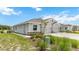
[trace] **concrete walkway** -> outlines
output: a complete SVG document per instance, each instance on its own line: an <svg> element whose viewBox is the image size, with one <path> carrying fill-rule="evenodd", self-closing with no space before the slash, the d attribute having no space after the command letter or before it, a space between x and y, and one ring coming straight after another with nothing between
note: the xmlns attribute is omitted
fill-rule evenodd
<svg viewBox="0 0 79 59"><path fill-rule="evenodd" d="M31 38L31 36L20 34L13 33L20 36L21 36L25 38Z"/></svg>
<svg viewBox="0 0 79 59"><path fill-rule="evenodd" d="M53 34L49 34L52 35L61 37L65 37L73 39L79 40L79 34L67 33L51 33Z"/></svg>

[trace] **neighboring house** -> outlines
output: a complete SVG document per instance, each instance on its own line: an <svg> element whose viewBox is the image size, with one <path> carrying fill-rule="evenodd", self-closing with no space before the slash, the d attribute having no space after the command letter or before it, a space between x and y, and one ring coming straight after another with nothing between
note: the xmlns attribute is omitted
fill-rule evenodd
<svg viewBox="0 0 79 59"><path fill-rule="evenodd" d="M79 31L79 25L73 25L73 26L72 30L75 31Z"/></svg>
<svg viewBox="0 0 79 59"><path fill-rule="evenodd" d="M12 29L13 29L13 31L23 34L27 34L31 32L42 32L46 34L50 33L54 33L55 32L56 33L57 32L69 30L67 31L75 31L79 30L79 26L75 25L65 24L58 23L57 21L52 18L42 19L43 18L38 18L36 19L32 19L22 23L15 25L14 25ZM44 21L48 22L45 24L42 22Z"/></svg>
<svg viewBox="0 0 79 59"><path fill-rule="evenodd" d="M64 25L64 31L68 31L66 30L71 31L72 31L73 26L69 24L65 24L67 25Z"/></svg>
<svg viewBox="0 0 79 59"><path fill-rule="evenodd" d="M61 31L79 31L79 25L75 25L65 24L61 24L60 29L61 27Z"/></svg>
<svg viewBox="0 0 79 59"><path fill-rule="evenodd" d="M77 25L77 31L79 31L79 25Z"/></svg>

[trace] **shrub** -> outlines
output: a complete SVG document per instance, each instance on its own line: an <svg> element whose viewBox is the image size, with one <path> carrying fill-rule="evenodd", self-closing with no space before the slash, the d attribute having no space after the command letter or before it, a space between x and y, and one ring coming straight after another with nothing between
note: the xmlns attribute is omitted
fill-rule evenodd
<svg viewBox="0 0 79 59"><path fill-rule="evenodd" d="M77 40L71 40L72 48L79 48L79 41Z"/></svg>
<svg viewBox="0 0 79 59"><path fill-rule="evenodd" d="M12 31L11 30L7 30L7 33L12 33Z"/></svg>
<svg viewBox="0 0 79 59"><path fill-rule="evenodd" d="M58 44L61 39L61 38L55 36L51 36L50 34L49 38L50 36L50 44Z"/></svg>
<svg viewBox="0 0 79 59"><path fill-rule="evenodd" d="M0 30L0 33L4 33L3 30Z"/></svg>
<svg viewBox="0 0 79 59"><path fill-rule="evenodd" d="M0 30L0 33L12 33L12 31L10 30Z"/></svg>
<svg viewBox="0 0 79 59"><path fill-rule="evenodd" d="M33 36L31 37L32 39L37 38L43 38L43 33L39 32L31 32L29 35Z"/></svg>
<svg viewBox="0 0 79 59"><path fill-rule="evenodd" d="M58 50L63 51L67 51L71 50L71 43L69 39L67 38L62 38L60 42L59 40L58 49Z"/></svg>
<svg viewBox="0 0 79 59"><path fill-rule="evenodd" d="M64 32L71 33L73 32L69 30L67 30Z"/></svg>
<svg viewBox="0 0 79 59"><path fill-rule="evenodd" d="M61 37L51 36L50 35L51 39L51 45L52 45L51 49L55 51L68 51L72 49L70 48L72 48L70 39Z"/></svg>
<svg viewBox="0 0 79 59"><path fill-rule="evenodd" d="M47 47L47 43L43 40L39 40L37 43L37 48L38 46L40 51L45 51Z"/></svg>

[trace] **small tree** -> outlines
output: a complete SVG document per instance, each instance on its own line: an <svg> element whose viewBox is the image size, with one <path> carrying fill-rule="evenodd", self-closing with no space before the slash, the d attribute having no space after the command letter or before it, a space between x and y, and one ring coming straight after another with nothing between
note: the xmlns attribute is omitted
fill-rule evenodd
<svg viewBox="0 0 79 59"><path fill-rule="evenodd" d="M43 33L45 33L45 29L48 23L47 19L45 20L41 20L42 25L41 26L43 25L44 26L43 29Z"/></svg>
<svg viewBox="0 0 79 59"><path fill-rule="evenodd" d="M45 33L45 29L48 23L48 20L47 22L48 19L44 19L46 20L41 20L42 25L40 26L44 25L43 29L43 33ZM53 21L53 18L52 20L51 23L52 21L51 26L51 30L52 30L52 26L57 23L57 21ZM52 32L54 31L50 31Z"/></svg>
<svg viewBox="0 0 79 59"><path fill-rule="evenodd" d="M50 25L54 26L53 25L57 23L57 21L55 21ZM52 31L50 32L53 32L52 28L53 30L52 26L51 28Z"/></svg>

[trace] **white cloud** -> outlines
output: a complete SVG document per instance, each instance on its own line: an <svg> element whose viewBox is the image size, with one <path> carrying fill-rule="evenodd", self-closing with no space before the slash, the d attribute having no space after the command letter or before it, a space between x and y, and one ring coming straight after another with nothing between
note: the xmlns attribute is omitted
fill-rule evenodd
<svg viewBox="0 0 79 59"><path fill-rule="evenodd" d="M79 14L77 14L73 16L72 16L69 14L63 11L64 12L58 13L60 14L48 15L43 17L43 19L50 18L52 18L56 20L60 23L65 23L75 21L79 20Z"/></svg>
<svg viewBox="0 0 79 59"><path fill-rule="evenodd" d="M21 14L21 11L17 11L17 13L14 9L6 7L0 7L0 13L4 15L17 15Z"/></svg>
<svg viewBox="0 0 79 59"><path fill-rule="evenodd" d="M43 16L42 20L43 19L52 18L54 17L51 15L46 15L48 16Z"/></svg>
<svg viewBox="0 0 79 59"><path fill-rule="evenodd" d="M37 11L41 11L43 9L39 7L31 7L33 8Z"/></svg>

